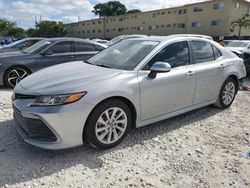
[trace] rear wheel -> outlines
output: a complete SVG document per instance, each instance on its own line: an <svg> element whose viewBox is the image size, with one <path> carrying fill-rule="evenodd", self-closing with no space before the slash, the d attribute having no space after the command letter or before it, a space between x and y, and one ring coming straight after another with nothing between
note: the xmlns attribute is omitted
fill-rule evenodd
<svg viewBox="0 0 250 188"><path fill-rule="evenodd" d="M96 107L90 115L86 124L84 135L84 139L92 146L99 149L108 149L113 147L119 144L125 137L128 133L131 128L132 119L131 117L131 113L129 108L126 104L119 100L113 99L114 100L109 100L102 103Z"/></svg>
<svg viewBox="0 0 250 188"><path fill-rule="evenodd" d="M222 86L221 90L216 103L215 104L216 107L222 108L226 108L230 107L234 100L238 90L237 85L234 79L229 77L224 83Z"/></svg>
<svg viewBox="0 0 250 188"><path fill-rule="evenodd" d="M19 82L30 74L30 72L27 68L23 67L14 67L12 68L8 69L4 76L4 82L6 86L10 88L14 88Z"/></svg>

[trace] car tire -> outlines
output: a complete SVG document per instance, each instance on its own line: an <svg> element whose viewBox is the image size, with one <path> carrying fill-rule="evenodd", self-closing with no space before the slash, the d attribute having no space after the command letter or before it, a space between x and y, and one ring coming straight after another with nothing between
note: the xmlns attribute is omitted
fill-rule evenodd
<svg viewBox="0 0 250 188"><path fill-rule="evenodd" d="M132 121L131 113L129 107L125 103L120 100L116 99L112 99L103 102L96 107L91 113L89 117L85 126L84 134L83 135L83 139L93 147L97 149L108 149L114 147L120 143L121 143L131 129Z"/></svg>
<svg viewBox="0 0 250 188"><path fill-rule="evenodd" d="M224 109L229 108L232 104L238 91L238 88L236 82L233 78L230 77L226 79L226 80L223 84L221 88L220 93L216 102L214 105L215 106L219 108Z"/></svg>
<svg viewBox="0 0 250 188"><path fill-rule="evenodd" d="M32 73L26 68L24 67L13 67L9 69L5 72L4 77L4 83L6 87L10 88L14 88L18 82L19 82L26 77Z"/></svg>

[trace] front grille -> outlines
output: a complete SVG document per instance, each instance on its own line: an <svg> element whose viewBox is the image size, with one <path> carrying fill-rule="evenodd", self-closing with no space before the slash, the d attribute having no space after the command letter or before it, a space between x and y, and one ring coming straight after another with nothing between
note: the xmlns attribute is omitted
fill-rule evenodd
<svg viewBox="0 0 250 188"><path fill-rule="evenodd" d="M14 118L18 125L25 134L27 138L30 138L34 140L46 142L55 142L57 139L53 132L48 128L44 122L38 119L24 118L21 114L19 110L14 107Z"/></svg>
<svg viewBox="0 0 250 188"><path fill-rule="evenodd" d="M14 93L13 96L13 101L19 99L34 99L37 97L33 95L26 95Z"/></svg>

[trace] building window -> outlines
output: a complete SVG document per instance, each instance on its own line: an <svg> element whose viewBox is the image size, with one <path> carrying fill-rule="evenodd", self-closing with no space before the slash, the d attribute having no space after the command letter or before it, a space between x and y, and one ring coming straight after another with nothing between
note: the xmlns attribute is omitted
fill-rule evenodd
<svg viewBox="0 0 250 188"><path fill-rule="evenodd" d="M165 12L161 12L161 15L165 15Z"/></svg>
<svg viewBox="0 0 250 188"><path fill-rule="evenodd" d="M101 29L98 29L98 33L101 33Z"/></svg>
<svg viewBox="0 0 250 188"><path fill-rule="evenodd" d="M171 11L168 11L168 14L171 14Z"/></svg>
<svg viewBox="0 0 250 188"><path fill-rule="evenodd" d="M213 9L215 9L215 10L224 8L224 3L220 2L222 3L216 3L213 5Z"/></svg>
<svg viewBox="0 0 250 188"><path fill-rule="evenodd" d="M92 21L92 25L95 25L95 23L96 22Z"/></svg>
<svg viewBox="0 0 250 188"><path fill-rule="evenodd" d="M222 24L222 20L212 20L211 25L214 26L218 26Z"/></svg>
<svg viewBox="0 0 250 188"><path fill-rule="evenodd" d="M202 22L197 22L199 21L195 22L192 22L192 28L200 28L202 26Z"/></svg>
<svg viewBox="0 0 250 188"><path fill-rule="evenodd" d="M161 28L164 28L164 25L161 25Z"/></svg>
<svg viewBox="0 0 250 188"><path fill-rule="evenodd" d="M149 29L150 30L155 30L156 27L153 25L152 27L150 24Z"/></svg>
<svg viewBox="0 0 250 188"><path fill-rule="evenodd" d="M169 28L171 27L171 24L167 24L166 27Z"/></svg>
<svg viewBox="0 0 250 188"><path fill-rule="evenodd" d="M176 28L176 25L178 24L174 23L173 26L173 28Z"/></svg>
<svg viewBox="0 0 250 188"><path fill-rule="evenodd" d="M114 33L116 30L116 28L113 28Z"/></svg>
<svg viewBox="0 0 250 188"><path fill-rule="evenodd" d="M193 8L193 12L202 12L203 11L203 7L199 6L200 7L195 7Z"/></svg>
<svg viewBox="0 0 250 188"><path fill-rule="evenodd" d="M82 23L82 26L86 25L84 24L86 23Z"/></svg>
<svg viewBox="0 0 250 188"><path fill-rule="evenodd" d="M96 33L95 28L94 30L93 28L92 33Z"/></svg>
<svg viewBox="0 0 250 188"><path fill-rule="evenodd" d="M186 9L182 9L178 10L178 13L179 15L186 14Z"/></svg>
<svg viewBox="0 0 250 188"><path fill-rule="evenodd" d="M153 18L157 17L156 16L156 13L152 13L151 16Z"/></svg>
<svg viewBox="0 0 250 188"><path fill-rule="evenodd" d="M82 34L85 34L85 31L82 31Z"/></svg>
<svg viewBox="0 0 250 188"><path fill-rule="evenodd" d="M247 11L248 14L250 14L250 6Z"/></svg>
<svg viewBox="0 0 250 188"><path fill-rule="evenodd" d="M143 31L143 27L142 26L138 26L137 29L139 31Z"/></svg>
<svg viewBox="0 0 250 188"><path fill-rule="evenodd" d="M185 23L178 23L177 26L177 28L185 28Z"/></svg>
<svg viewBox="0 0 250 188"><path fill-rule="evenodd" d="M90 31L88 29L87 34L90 34Z"/></svg>
<svg viewBox="0 0 250 188"><path fill-rule="evenodd" d="M107 29L106 28L106 32L109 32L111 30Z"/></svg>
<svg viewBox="0 0 250 188"><path fill-rule="evenodd" d="M98 24L101 24L101 21L98 21Z"/></svg>

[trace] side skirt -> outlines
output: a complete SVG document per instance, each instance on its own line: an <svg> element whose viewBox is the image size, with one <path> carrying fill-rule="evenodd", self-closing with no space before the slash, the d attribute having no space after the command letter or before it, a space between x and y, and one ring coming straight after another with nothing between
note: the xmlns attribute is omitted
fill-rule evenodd
<svg viewBox="0 0 250 188"><path fill-rule="evenodd" d="M208 101L204 103L201 103L196 105L181 109L182 110L175 111L170 113L164 114L160 116L155 117L147 120L142 121L138 123L137 122L136 128L142 127L147 125L161 121L167 119L183 114L189 112L203 107L208 106L215 103L217 101L213 100L212 101Z"/></svg>

